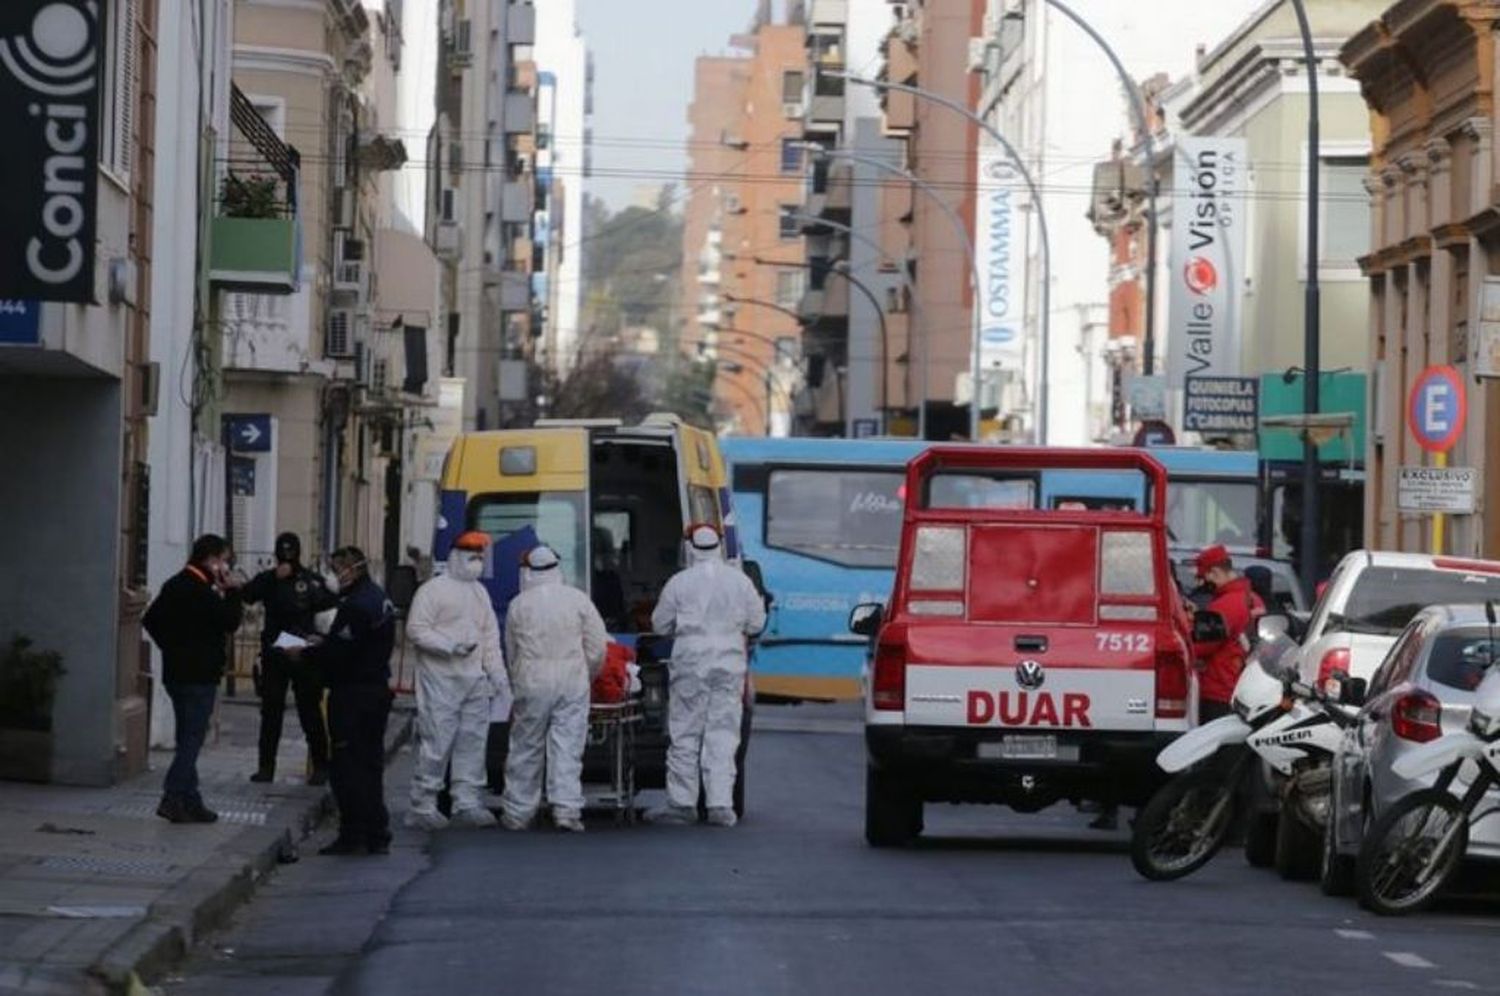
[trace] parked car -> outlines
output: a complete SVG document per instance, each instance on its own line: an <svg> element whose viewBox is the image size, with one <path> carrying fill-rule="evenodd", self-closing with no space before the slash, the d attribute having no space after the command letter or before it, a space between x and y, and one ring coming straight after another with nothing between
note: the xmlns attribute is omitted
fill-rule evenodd
<svg viewBox="0 0 1500 996"><path fill-rule="evenodd" d="M1330 819L1326 823L1322 852L1321 879L1324 891L1333 896L1352 893L1355 862L1364 833L1385 810L1409 794L1431 785L1434 777L1409 782L1391 769L1400 756L1447 734L1467 728L1478 686L1489 666L1500 659L1500 633L1489 625L1482 605L1443 605L1424 609L1409 623L1364 690L1354 681L1352 693L1365 701L1358 720L1344 735L1334 756ZM1479 811L1487 813L1471 825L1468 856L1500 861L1500 790L1492 789ZM1461 792L1473 774L1461 774L1454 791Z"/></svg>
<svg viewBox="0 0 1500 996"><path fill-rule="evenodd" d="M1500 599L1500 562L1405 553L1360 550L1349 553L1336 568L1303 630L1298 617L1292 616L1292 634L1301 645L1296 664L1303 681L1325 684L1338 672L1369 681L1404 627L1428 605L1476 603L1488 599Z"/></svg>

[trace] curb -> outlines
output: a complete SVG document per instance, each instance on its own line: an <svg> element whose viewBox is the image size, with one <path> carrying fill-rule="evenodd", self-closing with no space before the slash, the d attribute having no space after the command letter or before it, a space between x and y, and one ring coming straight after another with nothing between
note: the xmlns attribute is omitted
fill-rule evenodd
<svg viewBox="0 0 1500 996"><path fill-rule="evenodd" d="M139 993L141 984L159 978L183 961L201 937L226 923L232 913L253 896L257 884L275 869L282 856L311 834L334 810L331 793L323 792L314 800L294 800L280 804L267 815L268 827L246 827L225 846L222 858L196 870L151 906L146 918L109 946L88 968L86 973L115 993ZM414 734L415 714L413 709L399 702L392 710L393 721L387 732L385 758L387 765Z"/></svg>

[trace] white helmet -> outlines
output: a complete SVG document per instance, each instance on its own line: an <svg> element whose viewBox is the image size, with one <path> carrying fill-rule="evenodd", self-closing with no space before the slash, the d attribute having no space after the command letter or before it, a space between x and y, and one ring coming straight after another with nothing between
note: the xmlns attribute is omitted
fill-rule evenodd
<svg viewBox="0 0 1500 996"><path fill-rule="evenodd" d="M1284 695L1284 687L1281 680L1267 673L1259 661L1252 660L1244 668L1234 688L1232 704L1235 712L1247 722L1252 722L1279 707Z"/></svg>

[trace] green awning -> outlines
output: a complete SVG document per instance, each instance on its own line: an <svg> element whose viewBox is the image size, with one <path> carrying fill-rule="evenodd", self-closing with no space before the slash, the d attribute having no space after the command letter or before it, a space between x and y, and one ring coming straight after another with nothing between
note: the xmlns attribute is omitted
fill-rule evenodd
<svg viewBox="0 0 1500 996"><path fill-rule="evenodd" d="M1350 372L1324 374L1321 378L1319 409L1321 413L1349 412L1355 415L1352 430L1322 444L1319 449L1320 460L1325 462L1362 465L1364 460L1367 417L1367 374ZM1261 416L1296 415L1303 413L1303 376L1297 373L1288 384L1281 374L1268 374L1261 377ZM1263 460L1298 460L1302 459L1302 439L1297 431L1281 428L1263 428L1260 437L1260 453Z"/></svg>

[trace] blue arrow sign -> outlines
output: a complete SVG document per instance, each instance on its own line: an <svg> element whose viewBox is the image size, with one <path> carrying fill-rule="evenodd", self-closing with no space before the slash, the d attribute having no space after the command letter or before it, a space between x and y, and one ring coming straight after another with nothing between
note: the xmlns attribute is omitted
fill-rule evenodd
<svg viewBox="0 0 1500 996"><path fill-rule="evenodd" d="M237 452L270 452L272 447L271 415L267 414L245 414L227 416L229 441L232 449Z"/></svg>

